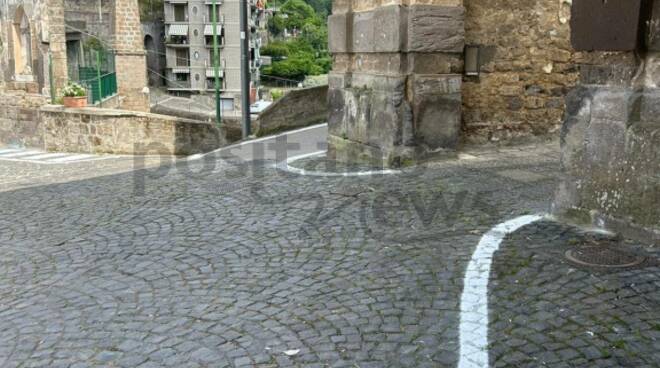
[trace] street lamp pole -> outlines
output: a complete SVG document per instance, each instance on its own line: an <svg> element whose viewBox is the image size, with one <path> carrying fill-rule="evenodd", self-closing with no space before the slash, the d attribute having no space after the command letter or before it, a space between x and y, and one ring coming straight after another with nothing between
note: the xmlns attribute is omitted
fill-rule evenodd
<svg viewBox="0 0 660 368"><path fill-rule="evenodd" d="M216 105L216 123L218 127L222 124L221 107L220 91L219 60L219 51L218 38L217 21L218 23L217 14L217 0L212 0L212 16L213 38L213 56L214 78L215 99Z"/></svg>
<svg viewBox="0 0 660 368"><path fill-rule="evenodd" d="M240 0L240 27L241 49L241 80L242 86L241 90L242 94L242 122L243 138L247 138L251 133L250 100L250 68L249 64L250 60L249 40L248 7L247 0Z"/></svg>

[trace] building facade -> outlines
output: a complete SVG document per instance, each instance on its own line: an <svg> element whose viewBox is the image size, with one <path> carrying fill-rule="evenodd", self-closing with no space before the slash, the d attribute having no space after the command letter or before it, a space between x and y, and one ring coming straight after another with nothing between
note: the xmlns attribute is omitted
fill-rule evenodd
<svg viewBox="0 0 660 368"><path fill-rule="evenodd" d="M172 93L184 95L213 93L215 89L213 61L213 17L211 0L165 0L166 55L167 63L166 75L168 90ZM220 53L220 70L223 110L232 110L239 104L241 88L241 79L240 75L241 59L240 0L217 0L217 30ZM251 79L255 84L259 79L259 50L261 43L259 30L264 28L265 5L263 1L248 0L250 31L250 55Z"/></svg>
<svg viewBox="0 0 660 368"><path fill-rule="evenodd" d="M52 48L63 52L65 45L54 45L57 42L63 43L63 29L59 29L57 33L47 25L48 18L63 17L63 8L55 15L54 10L47 12L43 11L47 4L42 0L23 1L13 0L0 0L0 89L15 89L22 90L32 93L39 93L45 90L49 74L48 59ZM60 53L54 56L59 61L67 55ZM63 65L58 65L61 70Z"/></svg>
<svg viewBox="0 0 660 368"><path fill-rule="evenodd" d="M146 88L146 63L137 0L102 0L96 1L74 0L0 0L0 90L21 91L48 96L54 93L58 97L61 89L68 80L78 81L87 87L91 102L97 102L107 98L121 97L121 107L130 110L149 111L148 92ZM130 63L131 69L119 67Z"/></svg>

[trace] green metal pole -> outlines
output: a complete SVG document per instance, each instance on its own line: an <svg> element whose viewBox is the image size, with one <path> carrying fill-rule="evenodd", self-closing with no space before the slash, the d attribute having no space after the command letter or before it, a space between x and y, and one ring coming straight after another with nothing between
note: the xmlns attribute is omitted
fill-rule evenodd
<svg viewBox="0 0 660 368"><path fill-rule="evenodd" d="M99 103L99 107L102 107L102 97L103 97L102 93L101 72L100 68L101 64L101 60L100 51L96 51L97 72L98 83ZM93 95L92 97L92 103L93 101Z"/></svg>
<svg viewBox="0 0 660 368"><path fill-rule="evenodd" d="M51 104L55 104L57 96L56 95L56 89L54 84L53 69L52 53L49 53L49 76L50 88L51 100Z"/></svg>
<svg viewBox="0 0 660 368"><path fill-rule="evenodd" d="M220 127L222 120L221 111L220 88L219 65L219 47L218 43L217 18L217 0L212 0L212 15L213 37L213 59L215 92L216 108L216 124Z"/></svg>

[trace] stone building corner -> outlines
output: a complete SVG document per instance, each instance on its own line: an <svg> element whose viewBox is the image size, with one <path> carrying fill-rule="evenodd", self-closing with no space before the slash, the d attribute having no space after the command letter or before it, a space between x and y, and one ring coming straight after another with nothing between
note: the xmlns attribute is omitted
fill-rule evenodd
<svg viewBox="0 0 660 368"><path fill-rule="evenodd" d="M137 0L115 0L114 15L114 37L115 63L117 79L118 93L121 97L121 109L136 111L150 111L146 56L146 52L144 47L138 2Z"/></svg>

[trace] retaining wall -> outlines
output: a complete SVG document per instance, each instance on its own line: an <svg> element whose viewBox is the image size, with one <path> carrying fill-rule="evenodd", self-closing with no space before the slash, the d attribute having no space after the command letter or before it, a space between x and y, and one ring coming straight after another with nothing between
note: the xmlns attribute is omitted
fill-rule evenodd
<svg viewBox="0 0 660 368"><path fill-rule="evenodd" d="M42 108L40 112L44 135L44 148L49 151L125 154L161 154L188 155L210 151L221 146L224 141L218 129L212 124L185 119L147 113L96 108L66 109L61 106L48 105Z"/></svg>

